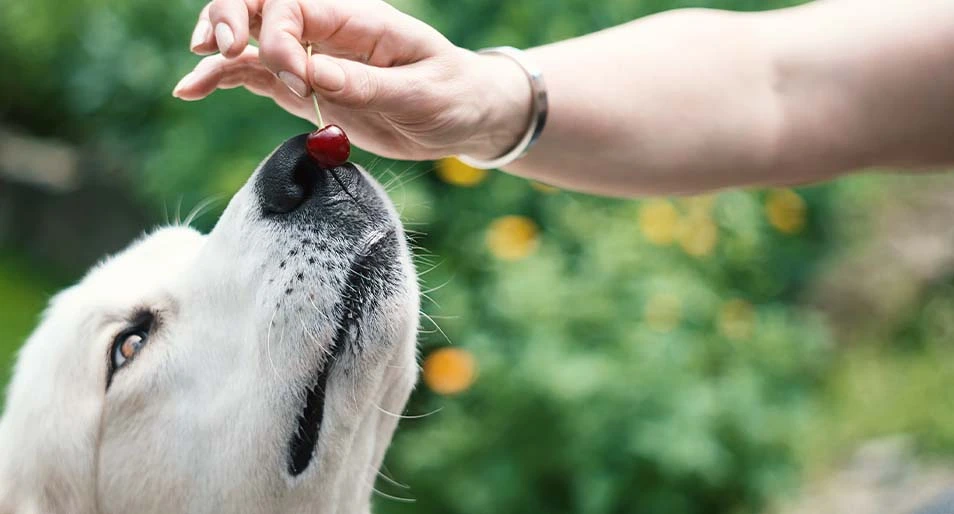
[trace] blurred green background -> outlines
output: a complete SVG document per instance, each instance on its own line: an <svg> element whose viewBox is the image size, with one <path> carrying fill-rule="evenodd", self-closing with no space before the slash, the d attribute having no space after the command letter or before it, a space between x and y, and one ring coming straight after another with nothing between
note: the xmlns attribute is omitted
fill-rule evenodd
<svg viewBox="0 0 954 514"><path fill-rule="evenodd" d="M398 483L379 481L378 513L596 513L912 512L954 483L947 463L954 450L954 243L952 178L866 175L811 188L731 191L701 197L618 201L567 193L495 172L477 172L452 161L411 163L382 160L359 151L355 157L391 188L419 250L418 261L426 294L421 342L424 379L407 410L408 415L435 414L403 421L387 460L386 473ZM75 280L100 257L122 247L143 230L189 212L206 198L221 199L196 225L206 230L261 158L283 139L311 128L265 100L239 90L220 92L197 104L172 99L171 87L197 60L187 48L199 1L100 0L0 2L0 265L0 385L8 379L15 351L30 331L50 294ZM429 22L460 46L531 45L563 39L671 8L694 7L758 10L798 3L754 0L396 0L394 5ZM873 506L837 503L855 491ZM908 503L878 500L902 489Z"/></svg>

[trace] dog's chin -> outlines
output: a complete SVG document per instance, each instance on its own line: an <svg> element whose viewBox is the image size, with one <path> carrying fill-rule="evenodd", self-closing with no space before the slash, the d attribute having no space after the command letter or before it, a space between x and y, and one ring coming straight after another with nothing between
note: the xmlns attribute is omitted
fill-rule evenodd
<svg viewBox="0 0 954 514"><path fill-rule="evenodd" d="M334 334L328 352L330 357L316 370L313 382L307 387L303 407L297 418L297 422L288 444L288 471L291 476L298 476L308 467L315 452L321 429L328 378L345 349L355 349L360 342L365 316L361 308L376 291L376 284L372 276L381 268L380 257L389 254L384 247L397 245L394 229L387 229L371 235L369 240L356 254L347 271L343 289L344 295L339 299Z"/></svg>

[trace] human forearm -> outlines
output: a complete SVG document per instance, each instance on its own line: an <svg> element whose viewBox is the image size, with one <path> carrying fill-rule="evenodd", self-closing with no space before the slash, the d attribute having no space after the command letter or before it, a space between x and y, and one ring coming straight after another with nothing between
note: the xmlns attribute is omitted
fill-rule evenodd
<svg viewBox="0 0 954 514"><path fill-rule="evenodd" d="M794 184L826 179L856 169L876 165L935 166L954 161L950 136L954 131L954 23L950 22L954 4L928 0L915 8L906 2L891 0L872 12L864 2L818 2L804 7L752 14L694 10L674 11L644 19L603 32L529 51L544 69L551 95L551 117L544 135L528 156L508 167L507 171L573 189L624 196L646 194L695 192L729 186Z"/></svg>
<svg viewBox="0 0 954 514"><path fill-rule="evenodd" d="M865 0L820 1L797 8L763 15L758 27L772 55L783 122L776 155L768 178L798 176L803 180L817 180L868 167L889 167L911 170L936 168L954 164L954 17L954 4L948 0L884 0L875 7Z"/></svg>
<svg viewBox="0 0 954 514"><path fill-rule="evenodd" d="M778 113L774 103L768 58L741 14L704 10L682 10L653 16L591 35L530 50L531 57L542 67L550 94L550 116L543 135L527 156L508 167L507 171L570 189L621 196L695 191L722 186L726 180L750 180L767 164Z"/></svg>

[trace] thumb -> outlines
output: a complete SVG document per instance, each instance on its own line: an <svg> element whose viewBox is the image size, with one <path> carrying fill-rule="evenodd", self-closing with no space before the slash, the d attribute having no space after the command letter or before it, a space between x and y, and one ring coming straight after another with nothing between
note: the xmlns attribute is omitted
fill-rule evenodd
<svg viewBox="0 0 954 514"><path fill-rule="evenodd" d="M406 103L408 91L414 91L408 87L412 82L408 76L408 70L400 68L385 68L368 65L354 61L321 54L311 56L309 63L309 77L311 85L318 94L329 101L347 108L356 109L370 109L387 111Z"/></svg>

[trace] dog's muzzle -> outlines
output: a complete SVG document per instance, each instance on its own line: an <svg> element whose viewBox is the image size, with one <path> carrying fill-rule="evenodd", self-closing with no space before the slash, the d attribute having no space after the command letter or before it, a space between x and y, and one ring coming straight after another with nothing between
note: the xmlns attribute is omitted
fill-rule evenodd
<svg viewBox="0 0 954 514"><path fill-rule="evenodd" d="M263 163L254 179L255 194L263 216L278 229L273 233L289 248L286 261L278 263L284 269L297 269L299 282L308 275L308 267L325 266L322 273L338 274L342 280L337 305L330 309L329 315L336 320L335 333L328 350L330 359L316 370L316 375L305 392L305 400L298 415L297 426L288 443L288 472L295 477L308 468L314 454L321 430L327 383L342 351L360 353L362 327L366 311L372 310L379 299L388 297L400 283L399 244L397 228L389 212L383 191L377 190L373 182L354 164L349 163L330 169L321 167L307 154L305 133L286 141ZM288 286L285 298L295 289L299 287L298 282ZM315 305L312 301L300 300L307 307ZM337 256L331 262L328 255Z"/></svg>

